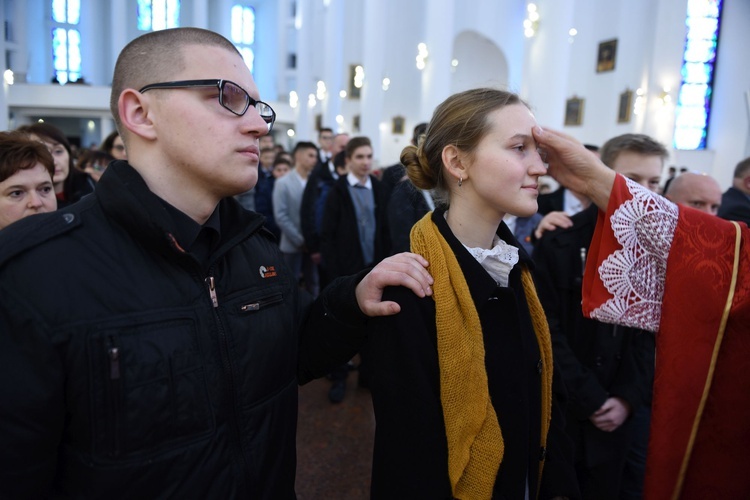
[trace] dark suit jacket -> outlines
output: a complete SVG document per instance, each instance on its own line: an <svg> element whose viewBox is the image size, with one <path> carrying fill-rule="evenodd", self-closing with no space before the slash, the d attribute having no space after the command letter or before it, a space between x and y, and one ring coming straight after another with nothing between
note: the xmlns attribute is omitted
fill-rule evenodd
<svg viewBox="0 0 750 500"><path fill-rule="evenodd" d="M430 209L422 193L407 179L396 184L388 201L387 211L391 245L391 254L410 252L410 232L413 225L425 215Z"/></svg>
<svg viewBox="0 0 750 500"><path fill-rule="evenodd" d="M744 222L750 226L750 197L741 191L731 186L723 195L721 205L718 212L718 216L724 219Z"/></svg>
<svg viewBox="0 0 750 500"><path fill-rule="evenodd" d="M320 196L326 196L330 187L335 181L327 163L319 162L312 171L305 186L301 203L300 212L301 231L302 231L307 249L309 253L315 253L320 251L320 228L317 222L317 208L321 202L324 203L324 200L319 200Z"/></svg>
<svg viewBox="0 0 750 500"><path fill-rule="evenodd" d="M545 215L550 212L557 211L564 211L564 196L565 188L560 186L555 192L540 195L537 200L538 204L538 213Z"/></svg>
<svg viewBox="0 0 750 500"><path fill-rule="evenodd" d="M612 453L627 453L628 438L625 425L610 434L599 430L587 419L611 396L620 397L629 403L633 412L649 401L653 377L654 337L650 332L606 324L583 317L581 306L582 278L585 260L597 220L597 207L592 204L589 208L573 216L573 226L568 229L559 229L546 233L536 244L533 255L535 264L539 296L548 318L552 337L555 362L562 372L569 395L567 419L568 429L574 439L578 453L586 452L577 459L585 459L590 466L601 460L611 460Z"/></svg>

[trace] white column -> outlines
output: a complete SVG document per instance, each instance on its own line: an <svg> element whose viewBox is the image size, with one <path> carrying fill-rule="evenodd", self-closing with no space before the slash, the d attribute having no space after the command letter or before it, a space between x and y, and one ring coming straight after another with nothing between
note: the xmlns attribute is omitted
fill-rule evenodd
<svg viewBox="0 0 750 500"><path fill-rule="evenodd" d="M344 60L343 56L344 42L343 38L344 30L344 0L331 0L327 8L325 19L325 28L324 51L326 55L323 79L327 87L328 95L324 102L323 122L324 126L329 126L337 130L338 125L335 120L337 115L341 114L341 100L339 96L339 91L346 88L344 76Z"/></svg>
<svg viewBox="0 0 750 500"><path fill-rule="evenodd" d="M381 88L384 68L384 45L382 37L385 30L386 4L378 0L365 0L364 9L364 26L363 65L365 77L361 93L361 133L371 139L374 158L373 166L376 166L381 155L380 145L381 141L380 123L387 120L383 115L384 94Z"/></svg>
<svg viewBox="0 0 750 500"><path fill-rule="evenodd" d="M193 0L192 19L191 26L200 28L209 29L208 18L208 4L207 0ZM226 17L230 16L227 12Z"/></svg>
<svg viewBox="0 0 750 500"><path fill-rule="evenodd" d="M297 45L296 49L297 53L296 86L299 97L298 114L296 129L295 141L316 141L317 135L314 130L313 115L308 105L308 96L315 93L316 88L313 79L313 50L316 45L314 38L314 26L312 26L313 8L313 0L298 0L297 9Z"/></svg>
<svg viewBox="0 0 750 500"><path fill-rule="evenodd" d="M420 116L431 117L435 107L450 95L451 83L451 62L455 35L454 30L454 0L431 0L425 14L425 37L423 41L427 46L428 56L425 68L422 72L422 96ZM411 51L415 58L417 55L417 47L407 47L406 52Z"/></svg>
<svg viewBox="0 0 750 500"><path fill-rule="evenodd" d="M111 43L111 65L109 69L109 78L108 83L111 83L111 79L114 72L115 65L120 52L129 41L127 33L127 24L128 14L133 15L127 4L127 0L110 0L110 21L108 25L108 33Z"/></svg>

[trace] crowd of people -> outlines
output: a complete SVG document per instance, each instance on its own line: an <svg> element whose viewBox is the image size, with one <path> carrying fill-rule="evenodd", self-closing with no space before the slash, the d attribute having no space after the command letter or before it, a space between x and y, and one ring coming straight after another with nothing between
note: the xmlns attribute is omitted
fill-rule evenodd
<svg viewBox="0 0 750 500"><path fill-rule="evenodd" d="M663 184L667 148L646 134L622 134L597 147L539 128L529 108L515 93L486 88L461 92L440 103L429 122L417 125L397 164L374 173L371 139L320 128L316 142L302 140L289 153L273 139L274 110L260 99L253 79L233 45L216 33L191 27L144 34L123 48L114 71L111 110L118 128L97 147L75 154L64 132L43 122L0 133L0 291L0 498L83 497L294 498L297 385L328 375L331 403L341 403L357 353L360 386L371 390L376 421L372 498L485 498L604 499L742 497L750 488L741 468L750 419L750 406L730 396L749 383L735 380L747 350L748 252L750 213L750 157L737 164L731 188L723 194L716 179L691 171L673 175ZM703 284L716 292L698 308L687 294ZM549 173L562 185L557 191L539 194Z"/></svg>

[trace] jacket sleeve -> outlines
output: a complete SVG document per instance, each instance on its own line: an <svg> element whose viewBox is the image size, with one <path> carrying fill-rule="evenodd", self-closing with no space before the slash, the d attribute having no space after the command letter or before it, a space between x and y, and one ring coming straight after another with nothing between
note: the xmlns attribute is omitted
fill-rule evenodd
<svg viewBox="0 0 750 500"><path fill-rule="evenodd" d="M311 253L315 253L320 251L320 239L315 222L315 206L319 193L318 182L319 184L319 177L314 170L310 176L304 190L301 205L300 214L301 228L307 249Z"/></svg>
<svg viewBox="0 0 750 500"><path fill-rule="evenodd" d="M339 231L341 229L341 200L338 189L334 186L330 191L326 200L325 209L321 231L320 239L321 243L321 252L327 275L331 278L335 278L341 276L341 272L338 263L338 245Z"/></svg>
<svg viewBox="0 0 750 500"><path fill-rule="evenodd" d="M301 232L294 223L294 219L291 215L288 201L291 194L287 183L281 179L275 183L273 193L273 204L274 218L282 233L287 237L294 247L298 248L304 246L304 239Z"/></svg>
<svg viewBox="0 0 750 500"><path fill-rule="evenodd" d="M17 301L7 289L2 291L0 305L0 497L19 499L46 498L49 494L52 481L55 475L59 443L61 439L65 417L64 385L65 377L57 350L50 339L43 319L38 317L31 305Z"/></svg>

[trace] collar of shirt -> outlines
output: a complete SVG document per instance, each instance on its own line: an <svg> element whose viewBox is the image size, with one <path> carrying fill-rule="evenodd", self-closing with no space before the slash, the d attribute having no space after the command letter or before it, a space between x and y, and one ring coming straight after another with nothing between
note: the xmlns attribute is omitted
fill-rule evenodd
<svg viewBox="0 0 750 500"><path fill-rule="evenodd" d="M363 187L367 189L372 189L372 182L368 174L366 181L363 185L360 181L353 173L349 172L347 175L347 181L349 185L353 187L358 186Z"/></svg>
<svg viewBox="0 0 750 500"><path fill-rule="evenodd" d="M218 206L205 223L201 225L196 222L186 214L171 205L164 200L160 200L174 223L176 233L174 237L185 250L190 252L201 232L204 228L209 230L208 232L215 243L219 240L221 227Z"/></svg>
<svg viewBox="0 0 750 500"><path fill-rule="evenodd" d="M569 190L567 188L564 192L564 206L563 208L564 212L571 216L578 213L584 209L582 202Z"/></svg>
<svg viewBox="0 0 750 500"><path fill-rule="evenodd" d="M332 160L327 161L327 166L331 174L334 179L338 179L340 177L339 176L334 165Z"/></svg>

